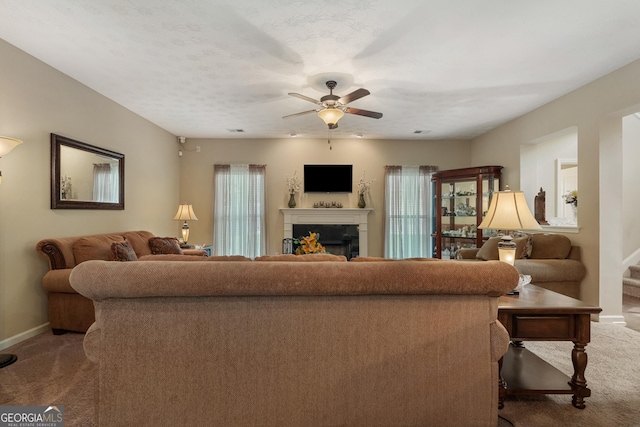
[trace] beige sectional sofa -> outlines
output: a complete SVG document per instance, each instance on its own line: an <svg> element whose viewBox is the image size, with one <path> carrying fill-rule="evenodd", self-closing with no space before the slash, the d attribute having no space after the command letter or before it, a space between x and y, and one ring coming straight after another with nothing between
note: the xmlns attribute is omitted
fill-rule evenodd
<svg viewBox="0 0 640 427"><path fill-rule="evenodd" d="M130 231L124 232L44 239L37 243L36 250L47 258L49 266L49 270L42 279L42 286L48 294L48 309L50 326L55 335L69 331L85 332L94 321L94 310L92 301L79 294L70 286L69 277L73 267L88 260L110 260L112 256L112 244L127 241L135 253L135 258L145 260L168 257L173 255L153 255L149 240L156 237L150 231ZM200 259L206 252L195 250L179 250L184 255L189 255L196 259Z"/></svg>
<svg viewBox="0 0 640 427"><path fill-rule="evenodd" d="M575 298L580 300L580 293L581 283L586 274L586 268L581 259L581 252L580 247L572 245L570 239L563 235L551 233L535 233L531 234L523 234L514 239L517 245L515 265L520 274L531 276L531 283L544 288ZM456 259L463 260L485 261L498 259L498 247L499 237L492 237L480 248L461 248L456 253Z"/></svg>
<svg viewBox="0 0 640 427"><path fill-rule="evenodd" d="M225 426L496 426L498 421L498 361L508 348L509 335L497 320L497 298L515 287L519 278L516 269L501 262L469 263L457 261L392 261L348 262L342 257L285 257L249 261L83 262L74 269L70 278L72 287L95 304L96 320L85 336L84 347L88 358L97 364L96 422L98 426L128 425L149 426L200 425Z"/></svg>

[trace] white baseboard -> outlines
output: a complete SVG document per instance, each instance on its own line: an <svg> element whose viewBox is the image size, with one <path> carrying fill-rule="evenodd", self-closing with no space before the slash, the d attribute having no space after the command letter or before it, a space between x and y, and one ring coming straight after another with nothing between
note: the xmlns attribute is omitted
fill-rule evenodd
<svg viewBox="0 0 640 427"><path fill-rule="evenodd" d="M612 315L606 316L600 315L599 318L599 322L605 324L613 324L621 326L626 326L626 322L623 315Z"/></svg>
<svg viewBox="0 0 640 427"><path fill-rule="evenodd" d="M47 331L50 329L48 322L24 332L1 341L0 342L0 350L3 350L14 345Z"/></svg>

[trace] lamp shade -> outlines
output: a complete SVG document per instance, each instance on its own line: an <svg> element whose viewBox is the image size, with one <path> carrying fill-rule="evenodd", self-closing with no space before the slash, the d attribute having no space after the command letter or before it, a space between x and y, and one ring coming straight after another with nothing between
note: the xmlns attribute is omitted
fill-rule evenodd
<svg viewBox="0 0 640 427"><path fill-rule="evenodd" d="M326 108L318 112L318 116L330 127L337 124L338 121L344 116L344 112L342 110L335 108Z"/></svg>
<svg viewBox="0 0 640 427"><path fill-rule="evenodd" d="M541 229L539 224L530 211L523 192L519 191L511 191L507 190L494 193L489 208L485 217L478 228L483 229L508 230L532 230Z"/></svg>
<svg viewBox="0 0 640 427"><path fill-rule="evenodd" d="M198 220L198 219L194 213L192 205L188 204L181 204L179 207L177 212L174 218L174 220Z"/></svg>
<svg viewBox="0 0 640 427"><path fill-rule="evenodd" d="M13 150L14 148L23 143L22 141L17 139L3 136L0 136L0 157L4 156Z"/></svg>

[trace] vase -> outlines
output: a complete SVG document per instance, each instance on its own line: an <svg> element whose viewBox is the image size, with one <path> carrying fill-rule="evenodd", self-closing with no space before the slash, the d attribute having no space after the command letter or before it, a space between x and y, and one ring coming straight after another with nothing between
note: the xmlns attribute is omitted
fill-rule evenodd
<svg viewBox="0 0 640 427"><path fill-rule="evenodd" d="M364 194L360 194L359 196L358 205L359 208L364 208L366 207L366 203L364 198Z"/></svg>
<svg viewBox="0 0 640 427"><path fill-rule="evenodd" d="M294 208L296 207L295 194L291 192L290 197L288 204L289 209L290 208Z"/></svg>
<svg viewBox="0 0 640 427"><path fill-rule="evenodd" d="M577 224L577 204L571 204L572 213L573 217L573 223L576 224Z"/></svg>

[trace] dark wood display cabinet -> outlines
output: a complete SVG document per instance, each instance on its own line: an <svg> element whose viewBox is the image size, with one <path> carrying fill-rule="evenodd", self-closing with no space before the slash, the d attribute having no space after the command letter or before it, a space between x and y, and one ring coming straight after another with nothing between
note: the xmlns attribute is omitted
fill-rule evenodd
<svg viewBox="0 0 640 427"><path fill-rule="evenodd" d="M482 221L494 192L499 190L499 184L502 166L482 166L459 169L440 171L432 174L432 193L434 197L432 207L433 223L432 239L433 257L438 258L454 257L455 250L464 247L480 247L489 236L483 236L483 231L477 228Z"/></svg>

